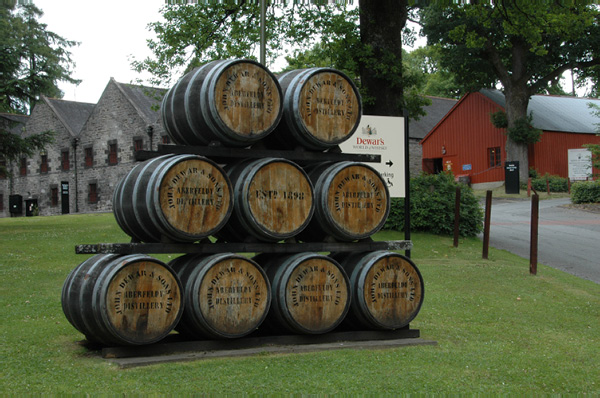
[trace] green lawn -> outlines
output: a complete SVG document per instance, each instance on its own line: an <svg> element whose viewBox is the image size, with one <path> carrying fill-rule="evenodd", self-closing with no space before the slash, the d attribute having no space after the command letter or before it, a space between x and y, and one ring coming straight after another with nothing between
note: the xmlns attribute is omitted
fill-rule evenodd
<svg viewBox="0 0 600 398"><path fill-rule="evenodd" d="M600 285L539 265L537 276L529 276L528 261L491 248L489 260L481 260L481 242L477 239L462 239L458 248L452 247L452 238L413 233L413 259L421 271L425 284L425 300L421 311L410 327L420 329L422 338L438 341L438 346L420 346L379 350L344 350L304 354L266 354L250 357L206 360L123 369L89 354L78 342L84 337L67 322L62 312L60 300L62 285L69 272L89 256L73 254L75 244L129 241L110 214L0 219L0 305L2 309L0 393L14 395L25 393L178 394L182 393L223 394L288 394L389 393L501 393L512 394L559 393L600 394ZM402 240L402 233L382 232L375 237L380 240ZM168 255L156 256L168 262Z"/></svg>

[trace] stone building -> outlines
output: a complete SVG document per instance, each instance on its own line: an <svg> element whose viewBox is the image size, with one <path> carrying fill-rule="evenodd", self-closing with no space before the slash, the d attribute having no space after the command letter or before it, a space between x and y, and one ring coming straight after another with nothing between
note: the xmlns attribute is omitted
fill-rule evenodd
<svg viewBox="0 0 600 398"><path fill-rule="evenodd" d="M25 136L46 131L54 131L54 142L46 147L44 151L30 158L23 158L7 167L9 176L0 176L0 217L24 215L49 215L85 212L110 211L112 194L116 184L134 165L134 151L155 148L160 143L169 143L159 119L159 105L163 90L120 83L111 78L97 104L92 104L44 98L36 105L29 117L20 117L17 127L12 127L11 131ZM10 202L15 203L21 201L22 211L11 214L9 207ZM4 123L14 122L15 115L3 115L0 119Z"/></svg>

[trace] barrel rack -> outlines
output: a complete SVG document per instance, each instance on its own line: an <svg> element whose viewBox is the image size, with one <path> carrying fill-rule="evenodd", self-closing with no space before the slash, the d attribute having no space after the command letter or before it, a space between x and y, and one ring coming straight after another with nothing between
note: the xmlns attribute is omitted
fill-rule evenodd
<svg viewBox="0 0 600 398"><path fill-rule="evenodd" d="M173 243L169 242L153 243L114 243L82 244L75 246L76 254L122 254L145 253L163 254L168 253L201 253L212 254L226 251L244 253L266 252L271 253L288 254L308 251L319 252L341 252L387 250L409 250L413 247L411 240L387 241L376 241L369 238L356 242L305 242L299 243L293 240L281 243L245 242L222 243L218 242L213 243L208 239L198 243ZM301 165L318 162L335 161L352 161L370 163L378 163L382 160L380 155L368 154L356 154L342 153L339 147L335 147L326 152L307 151L301 148L293 150L276 150L257 148L231 148L218 145L205 146L159 145L157 151L136 151L136 160L141 161L168 154L194 154L207 157L218 163L226 163L234 160L274 157L284 158L296 162Z"/></svg>
<svg viewBox="0 0 600 398"><path fill-rule="evenodd" d="M325 335L269 336L251 336L233 341L178 341L176 336L170 336L163 342L147 346L119 347L105 347L99 352L101 356L114 362L122 367L141 366L160 362L181 361L220 356L230 356L251 355L258 352L302 352L354 347L365 348L418 345L436 345L435 341L421 340L419 329L411 329L408 325L402 329L389 331L350 331L330 332ZM293 238L287 241L276 243L268 243L256 241L246 242L214 242L208 239L195 243L175 243L171 242L149 243L132 242L128 243L112 243L80 244L75 246L75 254L119 254L152 253L157 254L180 253L198 253L213 254L225 252L244 253L272 253L287 254L305 252L348 252L385 250L406 251L412 249L412 240L374 241L370 238L354 242L325 241L321 242L298 242ZM204 146L159 145L157 151L138 151L135 156L137 161L141 161L168 154L194 154L206 157L218 163L224 163L245 159L257 159L271 157L284 158L295 162L302 166L312 163L332 161L350 161L370 163L381 163L381 155L342 153L338 146L324 152L313 152L302 149L286 150L274 150L256 147L242 149L225 147L218 145Z"/></svg>

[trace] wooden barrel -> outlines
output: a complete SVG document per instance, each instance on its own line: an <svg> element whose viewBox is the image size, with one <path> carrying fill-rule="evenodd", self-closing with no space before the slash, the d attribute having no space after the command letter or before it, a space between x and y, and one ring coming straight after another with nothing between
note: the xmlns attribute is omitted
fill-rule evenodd
<svg viewBox="0 0 600 398"><path fill-rule="evenodd" d="M256 330L265 318L269 309L271 300L270 286L263 269L250 259L231 253L222 253L208 256L195 254L184 255L169 263L182 280L185 302L184 313L179 324L176 328L181 334L190 337L205 337L221 339L242 337Z"/></svg>
<svg viewBox="0 0 600 398"><path fill-rule="evenodd" d="M315 253L300 253L292 255L281 256L273 255L260 255L254 258L265 270L271 283L272 299L271 308L267 318L272 328L276 330L281 329L300 334L319 334L326 333L334 329L342 322L350 307L350 294L348 277L345 271L336 261L329 257Z"/></svg>
<svg viewBox="0 0 600 398"><path fill-rule="evenodd" d="M418 314L422 305L424 297L424 286L423 279L417 267L410 259L397 253L385 251L335 254L331 256L339 261L349 275L352 294L352 301L351 308L345 323L355 328L379 329L389 330L398 329L408 325Z"/></svg>
<svg viewBox="0 0 600 398"><path fill-rule="evenodd" d="M164 127L174 143L186 145L207 145L214 141L228 146L245 147L269 135L280 122L282 115L282 92L276 77L261 64L250 60L221 60L211 62L188 73L167 92L161 104L161 114Z"/></svg>
<svg viewBox="0 0 600 398"><path fill-rule="evenodd" d="M69 274L63 286L62 295L62 308L68 321L78 330L84 334L89 341L104 345L136 345L149 344L159 341L173 330L180 318L183 310L180 280L170 267L156 259L141 254L125 255L107 255L103 254L94 256L83 262Z"/></svg>
<svg viewBox="0 0 600 398"><path fill-rule="evenodd" d="M190 242L199 240L215 233L226 223L231 214L233 204L230 181L225 172L214 161L195 155L166 155L138 164L122 179L116 188L113 197L113 212L118 223L125 233L140 241L149 242L158 242L162 240Z"/></svg>
<svg viewBox="0 0 600 398"><path fill-rule="evenodd" d="M234 208L232 216L227 224L217 235L227 241L246 241L250 236L258 240L275 242L295 236L307 226L314 212L313 187L305 171L292 161L278 158L267 158L262 159L243 161L225 168L231 181L234 194Z"/></svg>
<svg viewBox="0 0 600 398"><path fill-rule="evenodd" d="M362 104L359 92L353 82L343 73L334 69L324 68L310 68L291 71L279 76L279 82L284 93L283 106L283 118L277 129L269 138L272 144L287 148L298 146L314 150L325 150L349 139L354 133L358 127L362 113Z"/></svg>
<svg viewBox="0 0 600 398"><path fill-rule="evenodd" d="M362 163L345 161L336 163L325 163L311 167L306 170L315 188L315 213L309 225L298 237L305 241L319 241L329 236L342 241L351 241L367 238L381 229L387 220L390 208L390 199L387 185L379 173L372 167Z"/></svg>

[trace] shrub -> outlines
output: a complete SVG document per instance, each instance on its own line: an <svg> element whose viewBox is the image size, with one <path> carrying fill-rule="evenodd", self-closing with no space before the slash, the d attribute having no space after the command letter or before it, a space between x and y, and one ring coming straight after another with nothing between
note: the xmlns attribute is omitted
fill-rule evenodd
<svg viewBox="0 0 600 398"><path fill-rule="evenodd" d="M410 202L411 230L450 235L454 232L455 193L458 185L461 190L460 226L459 231L461 236L475 236L482 230L483 218L483 212L471 188L463 184L457 184L452 174L443 173L432 175L424 174L411 180L410 187ZM389 216L385 226L386 229L404 230L404 199L393 198Z"/></svg>
<svg viewBox="0 0 600 398"><path fill-rule="evenodd" d="M541 192L546 192L547 188L547 179L549 183L550 192L568 192L568 180L569 179L546 173L546 175L542 177L532 179L532 186L536 191Z"/></svg>
<svg viewBox="0 0 600 398"><path fill-rule="evenodd" d="M600 203L600 181L587 181L583 182L579 182L572 185L571 190L571 199L573 203Z"/></svg>

